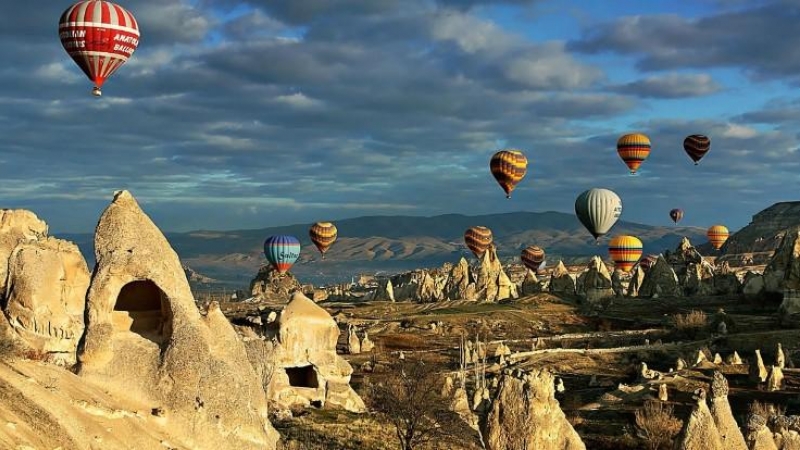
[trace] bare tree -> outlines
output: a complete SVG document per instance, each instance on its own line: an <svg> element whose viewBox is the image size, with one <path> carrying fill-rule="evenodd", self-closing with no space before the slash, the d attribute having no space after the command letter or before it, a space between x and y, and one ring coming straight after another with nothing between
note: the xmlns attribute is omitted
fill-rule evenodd
<svg viewBox="0 0 800 450"><path fill-rule="evenodd" d="M394 426L401 450L423 449L431 445L436 448L441 448L441 442L452 443L463 440L473 434L460 417L449 409L450 399L442 396L442 378L432 365L419 360L409 358L392 364L385 378L379 383L371 384L368 389L367 402L372 409L387 418Z"/></svg>

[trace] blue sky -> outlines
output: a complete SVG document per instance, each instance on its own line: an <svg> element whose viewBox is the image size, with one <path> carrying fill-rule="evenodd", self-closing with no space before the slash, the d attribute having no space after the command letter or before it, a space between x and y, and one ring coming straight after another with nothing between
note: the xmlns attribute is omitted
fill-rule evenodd
<svg viewBox="0 0 800 450"><path fill-rule="evenodd" d="M240 229L372 215L485 214L524 210L573 212L574 198L589 187L611 188L623 198L623 220L669 225L668 211L678 206L687 212L682 224L706 227L719 222L735 230L747 224L752 215L778 201L797 200L800 99L796 93L800 71L800 0L590 1L564 0L132 0L118 2L138 18L142 35L136 54L105 84L101 100L89 96L91 85L62 49L56 32L58 17L70 2L15 2L0 20L4 66L0 71L0 207L33 209L56 232L90 232L116 189L129 189L163 230ZM501 145L523 149L530 162L528 174L508 201L491 176L487 161ZM631 131L649 134L654 149L636 177L630 177L615 150L616 138ZM696 167L681 149L684 136L697 133L710 136L713 148Z"/></svg>

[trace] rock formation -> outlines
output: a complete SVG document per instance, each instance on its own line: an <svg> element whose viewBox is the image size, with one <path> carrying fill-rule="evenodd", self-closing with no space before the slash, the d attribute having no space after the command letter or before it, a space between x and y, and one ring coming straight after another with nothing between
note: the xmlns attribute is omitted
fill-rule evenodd
<svg viewBox="0 0 800 450"><path fill-rule="evenodd" d="M673 297L681 295L681 288L678 282L678 278L674 270L663 256L659 256L658 260L647 272L645 276L641 287L639 291L639 296L648 298Z"/></svg>
<svg viewBox="0 0 800 450"><path fill-rule="evenodd" d="M335 352L340 330L330 314L300 292L295 292L290 301L284 308L275 322L266 327L266 337L275 342L272 358L275 369L270 382L270 401L276 408L286 410L296 406L307 407L315 404L319 406L337 406L353 412L365 412L365 405L361 399L349 385L352 368L348 362Z"/></svg>
<svg viewBox="0 0 800 450"><path fill-rule="evenodd" d="M590 303L594 303L604 298L615 296L612 287L612 283L611 276L605 264L599 256L594 256L590 261L585 272L578 277L576 284L576 293Z"/></svg>
<svg viewBox="0 0 800 450"><path fill-rule="evenodd" d="M747 433L746 441L750 450L779 450L775 443L772 433L767 426L767 419L757 414L750 414L748 418L746 427Z"/></svg>
<svg viewBox="0 0 800 450"><path fill-rule="evenodd" d="M742 284L742 293L749 298L756 298L762 294L765 287L764 278L762 274L750 271L748 271L744 276Z"/></svg>
<svg viewBox="0 0 800 450"><path fill-rule="evenodd" d="M521 295L525 296L534 294L539 293L544 291L544 287L542 281L540 281L534 272L527 269L525 277L521 285Z"/></svg>
<svg viewBox="0 0 800 450"><path fill-rule="evenodd" d="M711 385L710 411L717 429L719 433L721 442L725 450L748 450L745 440L734 418L728 399L728 394L729 390L727 381L720 371L715 371Z"/></svg>
<svg viewBox="0 0 800 450"><path fill-rule="evenodd" d="M472 300L476 298L475 286L470 269L469 265L466 259L462 257L457 264L453 266L449 274L445 288L446 298L453 300L457 299Z"/></svg>
<svg viewBox="0 0 800 450"><path fill-rule="evenodd" d="M696 402L694 406L693 410L676 440L676 450L727 450L723 443L711 412L706 403L706 399L705 390L701 388L696 390L693 398Z"/></svg>
<svg viewBox="0 0 800 450"><path fill-rule="evenodd" d="M291 293L302 288L299 281L289 272L282 274L273 269L271 265L262 265L256 276L250 283L250 292L252 296L262 300L287 301Z"/></svg>
<svg viewBox="0 0 800 450"><path fill-rule="evenodd" d="M749 376L750 380L757 383L761 383L765 382L768 376L768 372L765 366L759 349L755 349L755 361L749 365Z"/></svg>
<svg viewBox="0 0 800 450"><path fill-rule="evenodd" d="M783 372L779 366L773 365L766 380L767 386L767 391L778 391L782 389L782 386L784 377Z"/></svg>
<svg viewBox="0 0 800 450"><path fill-rule="evenodd" d="M559 293L571 295L574 295L576 291L576 283L574 278L570 274L563 261L560 261L553 271L549 283L549 291L552 293Z"/></svg>
<svg viewBox="0 0 800 450"><path fill-rule="evenodd" d="M627 293L626 291L627 296L632 297L637 297L641 288L645 275L645 270L641 266L637 264L634 269L631 275L631 279L628 284Z"/></svg>
<svg viewBox="0 0 800 450"><path fill-rule="evenodd" d="M585 450L585 446L565 416L554 396L554 384L553 375L545 371L535 371L523 377L519 378L507 373L502 376L494 399L482 428L488 450L513 450L526 449L549 450Z"/></svg>
<svg viewBox="0 0 800 450"><path fill-rule="evenodd" d="M379 286L369 298L369 300L378 301L388 301L393 302L395 301L394 290L393 285L391 279L386 279L379 283Z"/></svg>
<svg viewBox="0 0 800 450"><path fill-rule="evenodd" d="M348 354L359 354L361 351L361 345L360 341L355 332L355 329L352 325L348 325Z"/></svg>
<svg viewBox="0 0 800 450"><path fill-rule="evenodd" d="M265 394L240 339L215 302L203 316L197 308L178 257L161 232L127 191L119 191L103 213L96 228L95 247L96 264L87 296L86 332L78 350L78 374L88 381L102 383L107 390L123 392L177 419L169 422L175 429L186 427L185 434L193 438L192 447L241 449L274 448L278 437L268 420Z"/></svg>
<svg viewBox="0 0 800 450"><path fill-rule="evenodd" d="M67 365L75 365L78 342L84 331L84 316L86 292L89 286L90 276L87 265L77 246L69 242L51 237L42 237L35 240L25 241L18 244L7 258L7 277L5 281L5 315L14 331L28 349L43 356L46 361Z"/></svg>
<svg viewBox="0 0 800 450"><path fill-rule="evenodd" d="M365 330L363 337L361 341L361 349L360 347L361 352L368 353L372 351L374 347L374 344L370 339L367 332Z"/></svg>

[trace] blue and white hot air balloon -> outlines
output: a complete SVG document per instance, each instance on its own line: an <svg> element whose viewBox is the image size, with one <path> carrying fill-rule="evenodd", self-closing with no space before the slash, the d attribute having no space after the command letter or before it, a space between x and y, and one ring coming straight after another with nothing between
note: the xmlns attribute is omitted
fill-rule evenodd
<svg viewBox="0 0 800 450"><path fill-rule="evenodd" d="M286 273L299 258L301 247L300 241L296 237L289 235L275 235L267 238L264 243L264 253L267 259L275 270L282 274Z"/></svg>

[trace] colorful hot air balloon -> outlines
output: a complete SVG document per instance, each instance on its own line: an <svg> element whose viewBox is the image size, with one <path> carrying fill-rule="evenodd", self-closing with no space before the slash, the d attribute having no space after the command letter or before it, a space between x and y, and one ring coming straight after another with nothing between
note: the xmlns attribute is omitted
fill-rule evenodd
<svg viewBox="0 0 800 450"><path fill-rule="evenodd" d="M671 210L669 214L671 219L677 224L683 218L684 214L683 210L676 208Z"/></svg>
<svg viewBox="0 0 800 450"><path fill-rule="evenodd" d="M651 254L641 259L638 264L642 271L646 273L657 261L660 255Z"/></svg>
<svg viewBox="0 0 800 450"><path fill-rule="evenodd" d="M694 134L696 135L691 135L685 138L683 145L685 151L694 162L695 165L698 165L700 160L710 149L710 139L704 135Z"/></svg>
<svg viewBox="0 0 800 450"><path fill-rule="evenodd" d="M625 235L612 238L609 244L609 253L617 268L625 272L629 272L642 255L642 242L637 238L633 236L629 236Z"/></svg>
<svg viewBox="0 0 800 450"><path fill-rule="evenodd" d="M336 241L338 233L337 228L330 222L317 222L310 227L309 234L312 241L322 255L322 259L325 259L325 254L329 247Z"/></svg>
<svg viewBox="0 0 800 450"><path fill-rule="evenodd" d="M597 240L601 236L607 233L617 221L621 214L622 210L622 202L618 195L612 191L607 189L594 188L584 192L577 197L575 204L575 212L580 221L595 238Z"/></svg>
<svg viewBox="0 0 800 450"><path fill-rule="evenodd" d="M86 0L75 3L65 10L59 21L59 36L63 47L74 61L94 84L92 95L101 96L101 86L118 68L124 64L137 48L140 36L137 21L131 13L120 6L108 1L100 0Z"/></svg>
<svg viewBox="0 0 800 450"><path fill-rule="evenodd" d="M638 133L624 135L618 139L617 146L617 150L620 157L628 167L632 175L636 173L638 169L647 158L651 150L651 144L649 139L646 135Z"/></svg>
<svg viewBox="0 0 800 450"><path fill-rule="evenodd" d="M540 247L536 246L530 246L522 250L521 255L521 260L525 267L535 272L539 269L544 261L545 257L545 252Z"/></svg>
<svg viewBox="0 0 800 450"><path fill-rule="evenodd" d="M729 230L725 226L721 225L713 225L708 229L707 234L709 241L714 248L718 250L720 249L729 237Z"/></svg>
<svg viewBox="0 0 800 450"><path fill-rule="evenodd" d="M494 154L490 161L490 168L491 172L506 194L506 198L511 198L511 193L519 182L522 180L526 173L528 161L524 154L520 150L511 149L507 150L501 150Z"/></svg>
<svg viewBox="0 0 800 450"><path fill-rule="evenodd" d="M264 243L264 253L267 259L275 270L282 274L288 271L299 257L301 248L300 242L296 237L288 235L275 235L267 238Z"/></svg>
<svg viewBox="0 0 800 450"><path fill-rule="evenodd" d="M492 233L489 228L481 226L475 226L466 230L464 234L464 239L467 246L474 254L478 258L480 258L492 243L493 239Z"/></svg>

